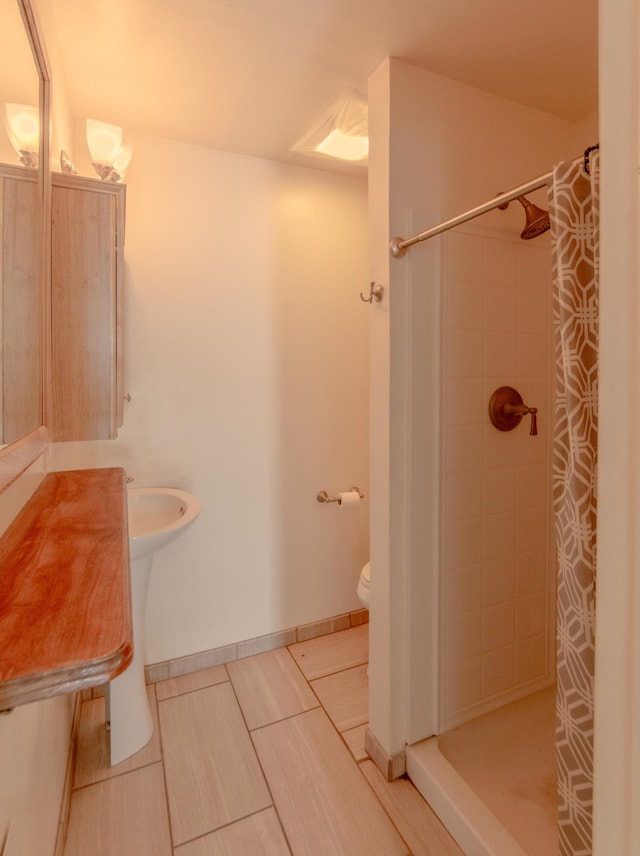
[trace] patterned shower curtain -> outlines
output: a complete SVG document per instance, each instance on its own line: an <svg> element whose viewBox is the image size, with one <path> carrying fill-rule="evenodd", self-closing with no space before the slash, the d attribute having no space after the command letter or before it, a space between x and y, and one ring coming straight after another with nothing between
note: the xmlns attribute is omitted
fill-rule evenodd
<svg viewBox="0 0 640 856"><path fill-rule="evenodd" d="M592 154L588 173L582 164L562 163L555 168L549 193L552 234L554 329L556 357L556 416L553 463L553 495L558 563L556 747L557 751L560 855L565 856L588 856L592 853L593 733L593 688L595 645L596 497L598 358L598 257L599 231L598 212L599 156Z"/></svg>

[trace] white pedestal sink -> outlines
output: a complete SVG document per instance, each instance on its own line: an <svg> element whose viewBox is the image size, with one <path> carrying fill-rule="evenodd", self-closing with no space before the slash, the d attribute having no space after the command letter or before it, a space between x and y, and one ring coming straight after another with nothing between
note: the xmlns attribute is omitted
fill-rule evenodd
<svg viewBox="0 0 640 856"><path fill-rule="evenodd" d="M146 692L144 670L144 636L146 603L149 579L154 554L184 533L199 515L201 507L197 498L188 492L170 488L135 488L127 490L133 629L133 659L127 669L108 684L106 716L110 726L110 765L118 764L143 747L153 735L153 722Z"/></svg>

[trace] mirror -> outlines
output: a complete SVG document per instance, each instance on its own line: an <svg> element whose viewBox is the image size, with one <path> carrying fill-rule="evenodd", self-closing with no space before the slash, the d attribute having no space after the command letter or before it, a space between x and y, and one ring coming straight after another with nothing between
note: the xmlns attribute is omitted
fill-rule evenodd
<svg viewBox="0 0 640 856"><path fill-rule="evenodd" d="M49 198L48 129L49 76L29 0L0 0L0 490L19 475L44 449L47 440L43 414L43 356L47 239L47 208ZM39 120L39 149L37 165L24 165L29 159L18 154L10 143L5 120L6 103L36 107Z"/></svg>

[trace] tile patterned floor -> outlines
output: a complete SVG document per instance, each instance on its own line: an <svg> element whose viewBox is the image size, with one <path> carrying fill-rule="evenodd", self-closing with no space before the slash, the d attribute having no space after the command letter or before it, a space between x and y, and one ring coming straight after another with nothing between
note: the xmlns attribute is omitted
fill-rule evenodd
<svg viewBox="0 0 640 856"><path fill-rule="evenodd" d="M142 751L114 768L108 766L108 736L104 726L104 698L83 701L73 795L64 856L339 856L463 856L461 851L407 778L388 784L364 752L364 735L367 724L367 624L148 686L156 726L152 740Z"/></svg>

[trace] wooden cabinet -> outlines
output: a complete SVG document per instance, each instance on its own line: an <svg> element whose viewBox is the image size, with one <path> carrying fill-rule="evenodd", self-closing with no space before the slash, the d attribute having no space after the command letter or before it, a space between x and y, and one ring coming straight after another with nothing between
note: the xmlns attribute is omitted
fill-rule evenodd
<svg viewBox="0 0 640 856"><path fill-rule="evenodd" d="M123 315L123 258L125 203L125 186L71 175L53 174L52 179L52 235L51 356L52 389L49 422L52 439L58 441L114 439L123 420L122 354Z"/></svg>
<svg viewBox="0 0 640 856"><path fill-rule="evenodd" d="M11 443L28 434L42 424L42 302L40 287L40 253L41 225L38 175L34 170L21 167L13 167L2 164L0 168L0 446Z"/></svg>

